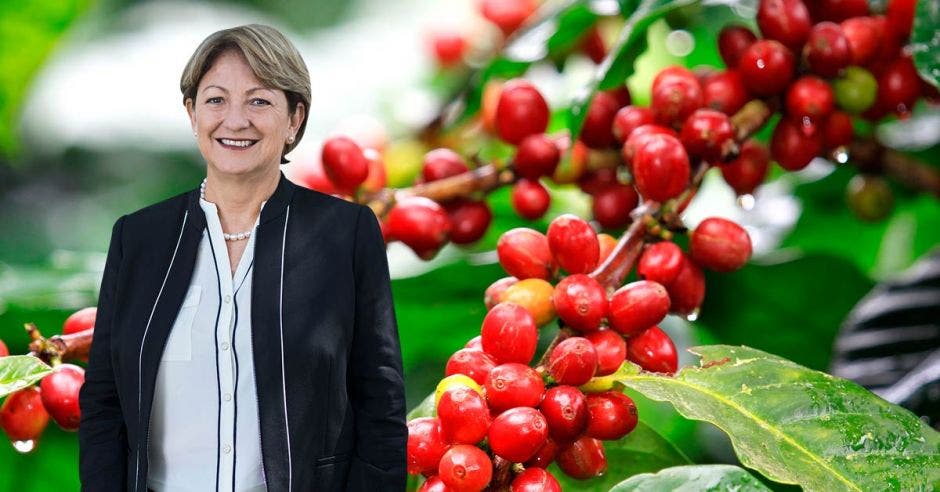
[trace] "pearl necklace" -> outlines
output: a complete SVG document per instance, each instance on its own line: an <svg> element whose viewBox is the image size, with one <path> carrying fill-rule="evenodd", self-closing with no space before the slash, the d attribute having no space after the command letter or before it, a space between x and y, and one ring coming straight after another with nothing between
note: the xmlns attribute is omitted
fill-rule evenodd
<svg viewBox="0 0 940 492"><path fill-rule="evenodd" d="M236 241L246 239L251 236L252 230L247 231L233 234L225 233L223 230L223 236L226 241ZM205 177L200 186L200 198L205 201L205 189L207 181Z"/></svg>

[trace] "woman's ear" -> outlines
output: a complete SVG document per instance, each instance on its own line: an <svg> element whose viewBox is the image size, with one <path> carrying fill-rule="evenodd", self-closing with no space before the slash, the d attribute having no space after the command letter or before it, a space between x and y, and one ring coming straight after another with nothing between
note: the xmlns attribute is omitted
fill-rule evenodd
<svg viewBox="0 0 940 492"><path fill-rule="evenodd" d="M293 113L290 117L290 122L291 126L294 130L294 136L296 133L299 129L306 115L306 110L304 105L302 102L298 102L295 109Z"/></svg>
<svg viewBox="0 0 940 492"><path fill-rule="evenodd" d="M184 104L190 120L192 132L193 130L194 134L197 130L194 113L193 100L192 98L187 98Z"/></svg>

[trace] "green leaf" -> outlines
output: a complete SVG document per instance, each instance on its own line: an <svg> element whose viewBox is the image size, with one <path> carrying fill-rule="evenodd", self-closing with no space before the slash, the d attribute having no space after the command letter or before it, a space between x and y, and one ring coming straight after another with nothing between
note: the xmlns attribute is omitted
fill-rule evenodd
<svg viewBox="0 0 940 492"><path fill-rule="evenodd" d="M702 356L702 367L685 367L673 377L647 373L622 377L619 381L655 400L669 401L687 418L710 422L728 434L741 462L777 482L799 484L807 490L927 490L940 485L940 435L908 411L881 399L853 382L808 369L785 359L752 348L717 345L692 348L692 352Z"/></svg>
<svg viewBox="0 0 940 492"><path fill-rule="evenodd" d="M18 150L15 135L18 112L32 80L63 35L71 25L90 5L89 0L65 0L54 2L39 0L22 0L0 3L0 46L6 47L0 51L0 154L12 155Z"/></svg>
<svg viewBox="0 0 940 492"><path fill-rule="evenodd" d="M435 399L435 393L432 392L417 406L408 413L406 419L408 421L418 418L427 417L432 417L436 416L436 411L434 403Z"/></svg>
<svg viewBox="0 0 940 492"><path fill-rule="evenodd" d="M0 357L0 398L19 390L28 387L41 379L53 370L46 364L36 357L28 355L12 356Z"/></svg>
<svg viewBox="0 0 940 492"><path fill-rule="evenodd" d="M607 472L600 477L588 480L576 480L569 477L554 463L547 469L558 479L564 491L597 492L606 492L624 478L636 474L654 472L669 467L690 464L688 458L672 444L641 420L631 433L618 441L604 441L605 454L608 464Z"/></svg>
<svg viewBox="0 0 940 492"><path fill-rule="evenodd" d="M616 485L610 492L654 492L666 490L677 492L720 491L733 490L740 492L762 492L770 490L759 480L742 468L731 465L695 465L668 468L654 474L648 473L634 476Z"/></svg>
<svg viewBox="0 0 940 492"><path fill-rule="evenodd" d="M778 355L817 370L825 370L829 366L834 338L846 314L873 287L873 282L853 264L846 259L828 254L810 254L774 264L750 263L740 270L731 273L707 274L707 292L697 324L704 326L724 344L744 344Z"/></svg>
<svg viewBox="0 0 940 492"><path fill-rule="evenodd" d="M917 2L911 38L911 47L913 54L913 61L921 76L936 87L940 87L940 3L933 1L922 0Z"/></svg>

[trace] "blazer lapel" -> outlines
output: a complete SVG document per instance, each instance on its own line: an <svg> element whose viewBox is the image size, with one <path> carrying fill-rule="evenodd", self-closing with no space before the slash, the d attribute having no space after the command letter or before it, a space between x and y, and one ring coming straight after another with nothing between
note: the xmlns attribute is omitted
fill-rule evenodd
<svg viewBox="0 0 940 492"><path fill-rule="evenodd" d="M263 464L268 490L289 490L291 479L291 461L287 415L287 398L283 377L286 362L282 348L286 349L281 339L282 313L281 281L284 269L290 269L290 262L284 258L285 242L289 235L289 206L295 187L282 173L278 187L263 208L256 236L255 245L252 294L252 338L253 356L258 402L259 427L261 435Z"/></svg>

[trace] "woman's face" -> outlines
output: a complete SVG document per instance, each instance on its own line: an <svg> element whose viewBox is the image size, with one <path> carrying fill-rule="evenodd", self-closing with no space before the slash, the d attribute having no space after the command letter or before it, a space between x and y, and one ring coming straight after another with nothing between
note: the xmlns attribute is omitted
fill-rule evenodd
<svg viewBox="0 0 940 492"><path fill-rule="evenodd" d="M303 119L305 108L300 104L292 117L284 91L264 87L257 79L241 53L236 50L228 50L217 57L209 71L203 76L196 93L196 100L187 100L186 107L190 117L193 131L197 133L198 146L209 167L220 173L237 175L252 174L265 174L279 165L282 151L289 138L295 135ZM228 140L235 140L238 145L251 141L248 147L229 145Z"/></svg>

